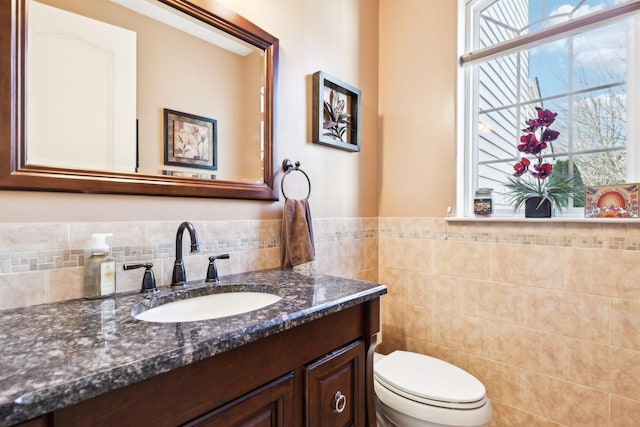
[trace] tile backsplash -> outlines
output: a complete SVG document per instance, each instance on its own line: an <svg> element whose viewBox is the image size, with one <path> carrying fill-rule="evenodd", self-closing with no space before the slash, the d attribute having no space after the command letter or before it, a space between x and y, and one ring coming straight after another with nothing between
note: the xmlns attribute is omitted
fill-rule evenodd
<svg viewBox="0 0 640 427"><path fill-rule="evenodd" d="M90 254L89 240L92 233L114 233L109 239L110 255L117 263L117 292L139 289L144 270L123 271L122 265L128 263L152 262L158 286L169 285L175 256L176 232L180 222L171 222L105 222L61 223L0 223L0 309L73 299L82 297L84 262ZM231 253L231 259L217 262L220 275L278 267L281 265L281 220L239 220L235 221L192 221L197 231L201 252L190 254L188 233L183 236L183 252L188 281L205 278L209 255ZM323 272L356 278L375 278L377 274L377 219L314 219L318 270Z"/></svg>

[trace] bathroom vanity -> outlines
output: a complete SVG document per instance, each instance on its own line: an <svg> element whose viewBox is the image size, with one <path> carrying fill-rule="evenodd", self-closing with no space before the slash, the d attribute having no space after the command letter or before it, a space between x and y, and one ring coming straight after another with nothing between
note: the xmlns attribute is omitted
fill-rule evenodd
<svg viewBox="0 0 640 427"><path fill-rule="evenodd" d="M67 302L4 311L0 317L0 425L144 425L291 426L376 425L373 393L373 354L379 329L379 297L386 293L386 287L373 283L326 276L309 277L282 270L268 270L224 277L220 285L190 283L186 291L172 292L165 288L153 298L137 294L118 295L112 300ZM257 310L233 316L193 322L159 323L136 320L133 314L162 300L209 293L211 286L256 286L267 286L283 297L280 301Z"/></svg>

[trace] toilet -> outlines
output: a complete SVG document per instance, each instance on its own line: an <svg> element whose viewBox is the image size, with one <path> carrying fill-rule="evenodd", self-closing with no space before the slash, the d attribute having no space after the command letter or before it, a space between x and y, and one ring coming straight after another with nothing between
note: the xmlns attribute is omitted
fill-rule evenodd
<svg viewBox="0 0 640 427"><path fill-rule="evenodd" d="M386 356L375 353L374 366L374 386L378 427L421 427L436 426L479 427L488 425L492 415L492 409L483 384L473 376L462 369L439 359L417 353L402 351L395 351Z"/></svg>

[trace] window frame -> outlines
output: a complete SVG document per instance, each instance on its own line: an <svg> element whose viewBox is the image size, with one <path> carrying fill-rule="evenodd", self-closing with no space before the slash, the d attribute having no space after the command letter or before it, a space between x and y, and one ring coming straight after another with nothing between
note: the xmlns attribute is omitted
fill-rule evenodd
<svg viewBox="0 0 640 427"><path fill-rule="evenodd" d="M588 15L548 27L538 31L518 36L500 44L472 51L468 48L478 36L477 14L496 0L458 0L458 52L459 64L457 80L457 147L456 218L474 218L473 209L474 183L478 170L477 150L474 149L474 141L478 141L478 130L473 116L477 110L478 94L477 73L472 73L471 67L465 64L477 63L506 54L524 50L536 44L566 38L583 31L596 28L612 21L635 14L632 18L640 25L640 0L629 1ZM627 50L627 145L627 182L640 182L640 83L640 30L637 25L631 25L629 31ZM563 218L573 218L584 217L584 208L570 208L558 215ZM514 217L503 210L493 215L504 218Z"/></svg>

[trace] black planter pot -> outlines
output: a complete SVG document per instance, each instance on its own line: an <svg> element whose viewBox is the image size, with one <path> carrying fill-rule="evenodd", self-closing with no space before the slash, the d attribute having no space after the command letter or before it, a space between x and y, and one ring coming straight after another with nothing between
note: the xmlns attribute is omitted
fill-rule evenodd
<svg viewBox="0 0 640 427"><path fill-rule="evenodd" d="M547 199L540 204L542 197L530 197L525 202L525 218L550 218L552 213L551 202Z"/></svg>

